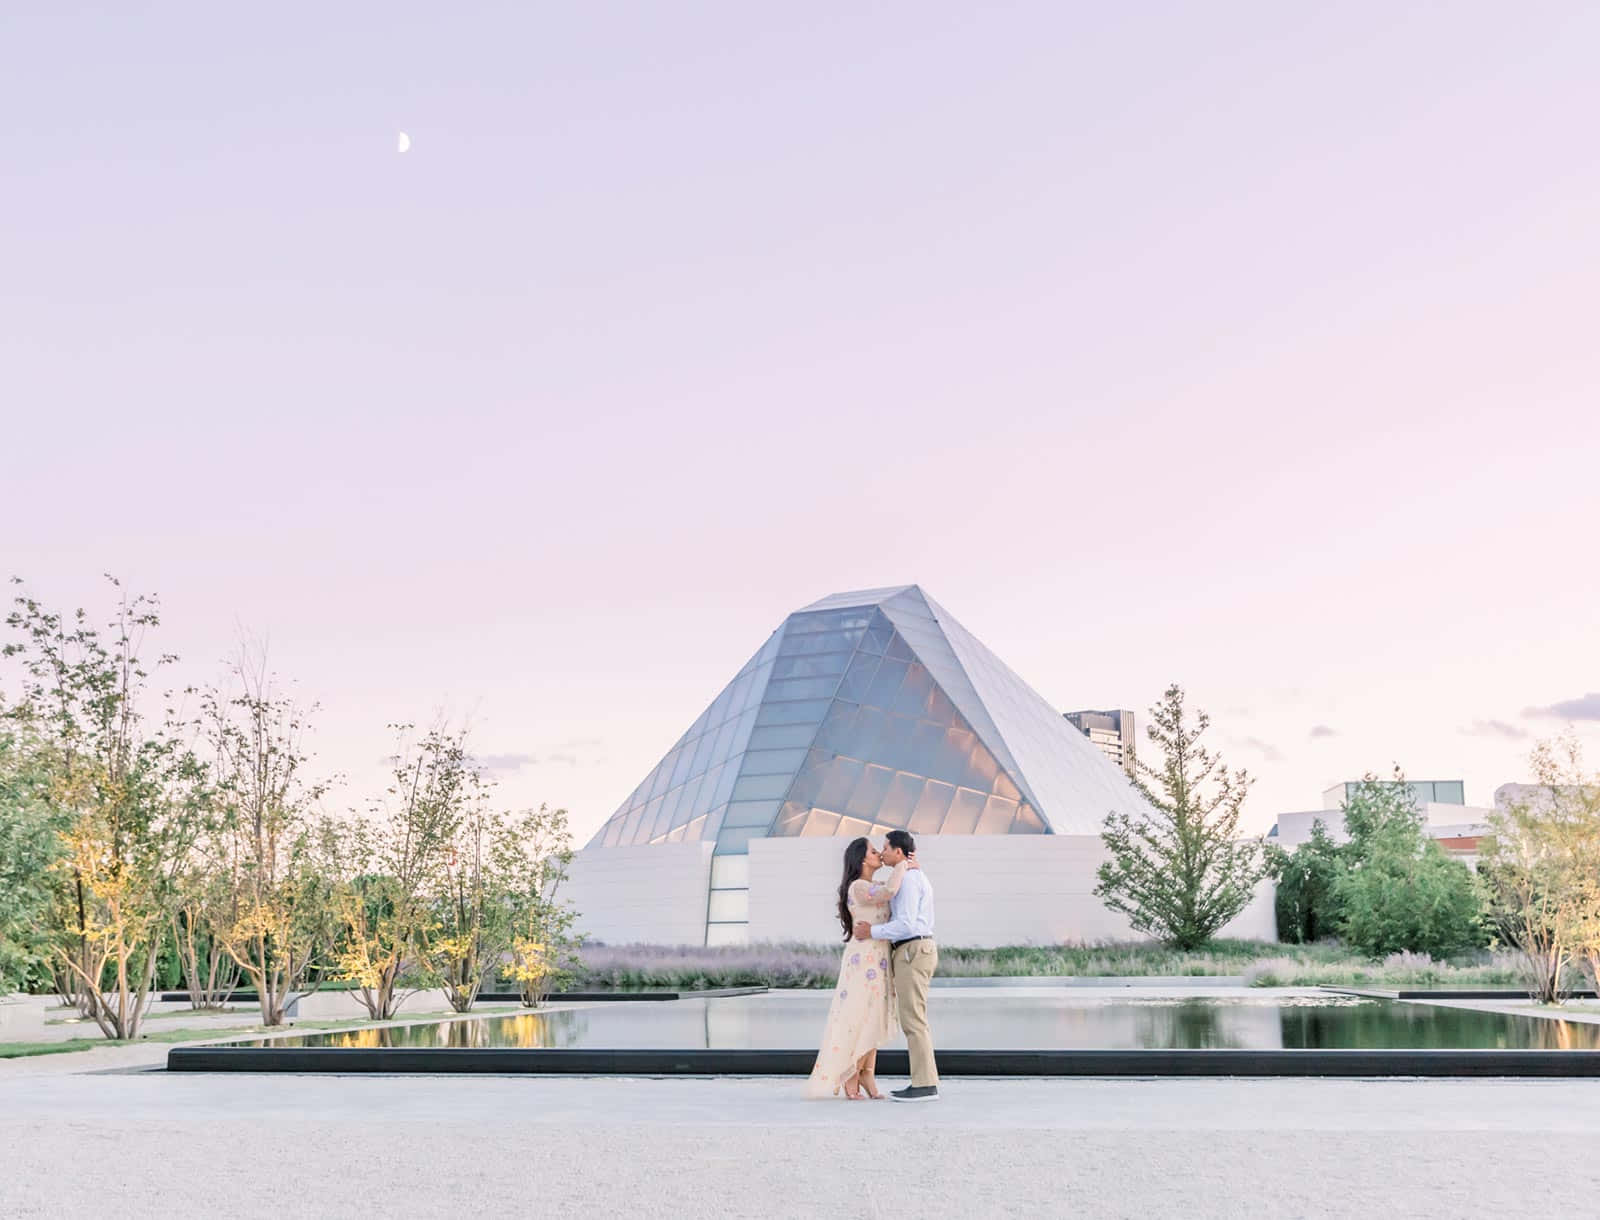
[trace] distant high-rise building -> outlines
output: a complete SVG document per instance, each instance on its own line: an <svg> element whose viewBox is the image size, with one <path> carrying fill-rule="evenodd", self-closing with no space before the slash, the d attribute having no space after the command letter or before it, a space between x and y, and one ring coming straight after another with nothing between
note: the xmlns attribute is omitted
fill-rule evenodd
<svg viewBox="0 0 1600 1220"><path fill-rule="evenodd" d="M1134 756L1135 743L1134 712L1126 709L1109 710L1087 710L1064 713L1064 718L1086 736L1104 754L1131 776L1135 773Z"/></svg>

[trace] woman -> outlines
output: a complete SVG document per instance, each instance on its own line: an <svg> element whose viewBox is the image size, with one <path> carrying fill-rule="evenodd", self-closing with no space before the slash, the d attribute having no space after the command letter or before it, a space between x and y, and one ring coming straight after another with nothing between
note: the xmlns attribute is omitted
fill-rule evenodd
<svg viewBox="0 0 1600 1220"><path fill-rule="evenodd" d="M911 862L898 864L884 883L871 880L882 864L879 851L865 837L853 839L845 849L843 875L838 891L838 916L843 927L845 944L837 983L818 1056L806 1090L808 1097L836 1096L842 1089L849 1100L882 1099L875 1080L876 1048L890 1038L895 1027L894 1006L886 944L877 940L852 941L853 925L858 919L873 925L887 920L889 903Z"/></svg>

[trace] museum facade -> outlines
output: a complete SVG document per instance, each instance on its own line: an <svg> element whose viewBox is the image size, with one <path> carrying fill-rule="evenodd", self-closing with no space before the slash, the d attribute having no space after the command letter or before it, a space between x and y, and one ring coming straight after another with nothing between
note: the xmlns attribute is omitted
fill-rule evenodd
<svg viewBox="0 0 1600 1220"><path fill-rule="evenodd" d="M1117 765L920 588L911 585L836 594L789 614L573 860L565 893L579 911L579 930L604 943L723 944L762 941L828 942L841 936L833 904L843 847L853 837L908 829L937 891L939 937L946 944L983 945L1124 939L1132 935L1125 920L1094 898L1095 871L1104 856L1098 832L1108 812L1143 809L1144 800ZM1226 934L1273 937L1269 895L1254 902Z"/></svg>

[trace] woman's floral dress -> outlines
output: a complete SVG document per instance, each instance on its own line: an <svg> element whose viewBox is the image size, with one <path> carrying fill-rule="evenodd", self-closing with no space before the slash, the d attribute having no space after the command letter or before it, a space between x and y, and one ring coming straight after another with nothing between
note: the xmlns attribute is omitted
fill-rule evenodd
<svg viewBox="0 0 1600 1220"><path fill-rule="evenodd" d="M817 1060L805 1090L808 1097L826 1097L837 1093L864 1055L888 1042L897 1027L889 964L889 946L884 940L851 940L844 945L839 974ZM850 885L848 906L853 920L876 924L888 919L889 901L898 888L906 866L901 863L884 883L859 880Z"/></svg>

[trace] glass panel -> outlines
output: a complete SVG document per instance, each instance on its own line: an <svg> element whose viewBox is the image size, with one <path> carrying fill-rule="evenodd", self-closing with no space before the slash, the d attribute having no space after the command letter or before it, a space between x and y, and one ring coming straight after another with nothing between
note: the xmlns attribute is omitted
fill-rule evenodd
<svg viewBox="0 0 1600 1220"><path fill-rule="evenodd" d="M864 706L858 710L850 740L839 751L864 760L879 758L881 751L880 744L889 726L889 715L880 708Z"/></svg>
<svg viewBox="0 0 1600 1220"><path fill-rule="evenodd" d="M730 760L723 768L718 781L717 786L711 799L712 808L726 804L729 799L738 776L738 766Z"/></svg>
<svg viewBox="0 0 1600 1220"><path fill-rule="evenodd" d="M809 804L788 799L783 804L778 822L772 832L774 837L781 837L799 835L810 812Z"/></svg>
<svg viewBox="0 0 1600 1220"><path fill-rule="evenodd" d="M959 788L939 832L943 834L973 834L987 799L985 794L966 788Z"/></svg>
<svg viewBox="0 0 1600 1220"><path fill-rule="evenodd" d="M701 735L696 743L692 761L688 774L692 777L703 773L712 761L720 761L713 758L713 749L718 735L714 732L706 732Z"/></svg>
<svg viewBox="0 0 1600 1220"><path fill-rule="evenodd" d="M747 844L752 838L765 837L765 828L731 828L725 827L718 832L714 855L731 854L747 854Z"/></svg>
<svg viewBox="0 0 1600 1220"><path fill-rule="evenodd" d="M892 827L909 828L917 801L926 783L921 776L900 772L895 774L876 816L879 822Z"/></svg>
<svg viewBox="0 0 1600 1220"><path fill-rule="evenodd" d="M841 757L834 759L827 768L821 789L814 803L824 808L842 811L864 772L864 764L856 760Z"/></svg>
<svg viewBox="0 0 1600 1220"><path fill-rule="evenodd" d="M1004 772L999 772L992 785L992 791L997 795L1016 801L1020 801L1022 795L1016 786Z"/></svg>
<svg viewBox="0 0 1600 1220"><path fill-rule="evenodd" d="M1028 804L1024 802L1020 806L1017 818L1009 832L1013 834L1045 834L1045 828L1038 816Z"/></svg>
<svg viewBox="0 0 1600 1220"><path fill-rule="evenodd" d="M823 697L832 697L840 679L834 676L823 676L777 680L769 682L765 699L773 701L795 699L809 699Z"/></svg>
<svg viewBox="0 0 1600 1220"><path fill-rule="evenodd" d="M816 735L814 748L829 752L839 752L848 748L855 738L854 721L858 710L856 704L835 700Z"/></svg>
<svg viewBox="0 0 1600 1220"><path fill-rule="evenodd" d="M966 729L956 726L952 726L945 731L945 738L940 757L940 773L956 779L965 779L974 746L978 744L975 735ZM984 782L982 786L986 792L990 787L992 777Z"/></svg>
<svg viewBox="0 0 1600 1220"><path fill-rule="evenodd" d="M649 832L652 836L664 833L673 823L673 817L686 795L686 785L671 790L662 800L654 823Z"/></svg>
<svg viewBox="0 0 1600 1220"><path fill-rule="evenodd" d="M720 829L725 810L725 806L715 809L702 819L697 819L691 826L700 824L701 828L697 837L702 841L715 839Z"/></svg>
<svg viewBox="0 0 1600 1220"><path fill-rule="evenodd" d="M813 749L808 757L807 763L797 777L787 800L801 803L808 807L815 803L827 771L831 757L825 750Z"/></svg>
<svg viewBox="0 0 1600 1220"><path fill-rule="evenodd" d="M687 743L679 749L668 788L675 788L682 784L690 773L690 766L693 760L693 746Z"/></svg>
<svg viewBox="0 0 1600 1220"><path fill-rule="evenodd" d="M840 816L823 810L813 810L809 815L800 833L806 837L824 837L831 836L837 828Z"/></svg>
<svg viewBox="0 0 1600 1220"><path fill-rule="evenodd" d="M782 628L774 632L763 647L756 661L757 665L763 664L772 661L778 652L783 634Z"/></svg>
<svg viewBox="0 0 1600 1220"><path fill-rule="evenodd" d="M877 656L857 652L836 693L836 698L860 702L865 698L872 685L872 681L880 662Z"/></svg>
<svg viewBox="0 0 1600 1220"><path fill-rule="evenodd" d="M829 631L806 634L787 635L780 650L780 656L787 656L852 650L863 633L860 629L848 631Z"/></svg>
<svg viewBox="0 0 1600 1220"><path fill-rule="evenodd" d="M928 671L919 664L912 664L908 670L905 679L896 695L892 710L911 717L928 716L933 683Z"/></svg>
<svg viewBox="0 0 1600 1220"><path fill-rule="evenodd" d="M869 764L848 803L844 812L871 820L876 816L895 773L889 768L874 764Z"/></svg>
<svg viewBox="0 0 1600 1220"><path fill-rule="evenodd" d="M707 722L708 728L715 728L726 720L732 708L732 682L719 695L713 704Z"/></svg>
<svg viewBox="0 0 1600 1220"><path fill-rule="evenodd" d="M809 725L763 727L755 729L749 740L748 749L752 751L761 750L809 746L816 732Z"/></svg>
<svg viewBox="0 0 1600 1220"><path fill-rule="evenodd" d="M914 728L910 752L902 769L911 770L936 778L959 779L959 775L952 773L948 767L942 764L944 741L944 728L939 724L920 720Z"/></svg>
<svg viewBox="0 0 1600 1220"><path fill-rule="evenodd" d="M749 942L748 923L736 923L714 924L707 923L706 942L707 947L744 944Z"/></svg>
<svg viewBox="0 0 1600 1220"><path fill-rule="evenodd" d="M1001 772L993 756L982 743L978 742L974 747L968 761L969 776L974 776L980 781L980 785L985 791L992 790L995 781Z"/></svg>
<svg viewBox="0 0 1600 1220"><path fill-rule="evenodd" d="M772 825L783 803L778 800L733 802L728 805L723 825L729 827L767 827Z"/></svg>
<svg viewBox="0 0 1600 1220"><path fill-rule="evenodd" d="M675 752L669 752L667 756L659 763L656 770L652 775L648 798L659 797L667 788L676 759Z"/></svg>
<svg viewBox="0 0 1600 1220"><path fill-rule="evenodd" d="M681 825L668 833L665 841L669 843L675 843L683 841L685 833L685 827Z"/></svg>
<svg viewBox="0 0 1600 1220"><path fill-rule="evenodd" d="M732 750L734 737L739 722L737 717L724 722L716 733L711 756L713 761L718 762L725 761L729 756Z"/></svg>
<svg viewBox="0 0 1600 1220"><path fill-rule="evenodd" d="M623 823L621 819L613 818L606 827L602 840L602 846L614 846L618 844Z"/></svg>
<svg viewBox="0 0 1600 1220"><path fill-rule="evenodd" d="M952 803L956 790L953 785L930 780L919 800L909 828L913 834L936 834L940 832L946 814Z"/></svg>
<svg viewBox="0 0 1600 1220"><path fill-rule="evenodd" d="M679 819L683 820L703 814L716 802L715 797L724 767L720 765L711 769L699 782L699 787L692 802L679 811Z"/></svg>
<svg viewBox="0 0 1600 1220"><path fill-rule="evenodd" d="M788 790L792 776L787 773L774 775L742 776L735 784L732 793L732 800L736 802L740 801L782 798Z"/></svg>
<svg viewBox="0 0 1600 1220"><path fill-rule="evenodd" d="M875 620L865 634L860 646L863 650L881 655L887 648L893 633L893 628L880 615Z"/></svg>
<svg viewBox="0 0 1600 1220"><path fill-rule="evenodd" d="M869 691L863 702L886 708L892 706L894 696L904 679L908 669L907 662L885 658L880 666Z"/></svg>
<svg viewBox="0 0 1600 1220"><path fill-rule="evenodd" d="M848 817L842 817L834 833L837 837L855 838L867 835L871 828L872 823L866 820Z"/></svg>
<svg viewBox="0 0 1600 1220"><path fill-rule="evenodd" d="M744 756L743 775L761 775L776 774L793 775L805 760L807 753L805 748L784 750L748 751Z"/></svg>
<svg viewBox="0 0 1600 1220"><path fill-rule="evenodd" d="M756 721L757 725L803 723L819 723L827 710L830 700L821 699L804 701L761 705Z"/></svg>
<svg viewBox="0 0 1600 1220"><path fill-rule="evenodd" d="M887 658L903 660L909 662L916 659L913 651L904 638L897 633L891 640L886 653Z"/></svg>
<svg viewBox="0 0 1600 1220"><path fill-rule="evenodd" d="M847 651L829 654L793 656L779 659L774 666L772 677L774 681L795 677L814 677L840 674L847 668L852 654Z"/></svg>
<svg viewBox="0 0 1600 1220"><path fill-rule="evenodd" d="M1008 831L1017 812L1018 803L996 795L991 795L988 799L979 820L976 833L981 834L1004 834Z"/></svg>
<svg viewBox="0 0 1600 1220"><path fill-rule="evenodd" d="M748 922L749 890L745 889L716 890L710 891L708 906L708 920L712 922Z"/></svg>
<svg viewBox="0 0 1600 1220"><path fill-rule="evenodd" d="M716 856L711 862L710 883L711 888L749 888L749 856Z"/></svg>

